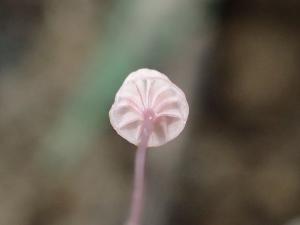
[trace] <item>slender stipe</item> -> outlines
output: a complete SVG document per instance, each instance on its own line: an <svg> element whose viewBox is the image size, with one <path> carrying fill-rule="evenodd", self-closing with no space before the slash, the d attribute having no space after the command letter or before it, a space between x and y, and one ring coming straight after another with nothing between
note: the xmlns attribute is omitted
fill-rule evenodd
<svg viewBox="0 0 300 225"><path fill-rule="evenodd" d="M145 168L147 148L149 139L153 129L153 122L154 118L151 112L145 111L145 117L144 122L141 134L141 141L136 152L135 161L134 177L133 190L131 204L129 217L126 225L140 225L143 210L144 206L144 194L145 172Z"/></svg>

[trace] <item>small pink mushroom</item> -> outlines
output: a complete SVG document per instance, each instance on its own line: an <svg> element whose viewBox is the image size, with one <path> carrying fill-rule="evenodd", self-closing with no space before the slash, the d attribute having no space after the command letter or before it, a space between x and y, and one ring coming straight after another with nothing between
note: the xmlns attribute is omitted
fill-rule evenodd
<svg viewBox="0 0 300 225"><path fill-rule="evenodd" d="M144 178L144 172L147 147L154 147L162 145L176 138L181 132L185 126L189 112L189 107L185 95L182 90L169 80L167 76L157 71L148 69L140 69L128 75L116 95L115 101L110 110L109 115L111 123L117 133L131 143L138 146L135 162L135 168L134 187L132 199L131 209L127 225L139 225L143 206Z"/></svg>

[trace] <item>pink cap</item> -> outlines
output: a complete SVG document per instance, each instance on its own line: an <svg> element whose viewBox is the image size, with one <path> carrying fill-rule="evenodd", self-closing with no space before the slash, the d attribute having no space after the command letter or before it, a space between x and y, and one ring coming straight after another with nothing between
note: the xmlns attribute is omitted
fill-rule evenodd
<svg viewBox="0 0 300 225"><path fill-rule="evenodd" d="M182 90L169 80L167 76L155 70L145 69L140 69L128 75L116 95L115 101L110 110L109 115L111 124L118 134L133 144L138 145L141 139L141 134L144 117L146 112L152 112L154 117L153 122L153 130L148 142L148 146L151 147L159 146L165 144L179 135L185 126L189 112L189 107L185 95Z"/></svg>

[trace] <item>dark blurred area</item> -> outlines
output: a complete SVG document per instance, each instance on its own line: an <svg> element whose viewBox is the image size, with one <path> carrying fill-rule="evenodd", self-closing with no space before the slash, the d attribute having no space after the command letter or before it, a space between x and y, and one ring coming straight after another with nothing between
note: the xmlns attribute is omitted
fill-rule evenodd
<svg viewBox="0 0 300 225"><path fill-rule="evenodd" d="M5 68L9 66L13 66L12 63L18 61L18 58L22 56L22 51L30 47L34 43L29 43L31 36L35 34L35 30L40 26L43 19L43 5L42 1L32 1L4 0L0 2L0 11L1 43L0 48L1 54L0 63L1 69Z"/></svg>
<svg viewBox="0 0 300 225"><path fill-rule="evenodd" d="M0 0L0 225L111 225L124 224L127 215L132 182L134 153L134 147L116 134L109 124L108 113L116 91L128 73L145 66L165 72L186 93L190 106L190 115L186 129L180 137L165 146L150 150L147 168L147 188L146 207L143 224L176 225L300 225L300 63L300 0L275 0L203 0L199 1L139 0L114 1L100 0L22 0Z"/></svg>

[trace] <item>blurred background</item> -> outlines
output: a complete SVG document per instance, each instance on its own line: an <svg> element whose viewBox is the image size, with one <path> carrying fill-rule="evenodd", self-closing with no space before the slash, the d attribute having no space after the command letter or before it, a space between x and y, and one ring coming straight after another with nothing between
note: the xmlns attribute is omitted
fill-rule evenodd
<svg viewBox="0 0 300 225"><path fill-rule="evenodd" d="M166 74L186 93L190 106L190 116L185 130L178 138L165 146L150 150L147 165L147 194L143 225L300 225L300 219L300 52L300 1L296 0L129 0L0 0L0 225L123 225L127 216L131 190L135 147L117 135L109 124L108 113L116 92L124 79L130 72L145 67L156 69Z"/></svg>

